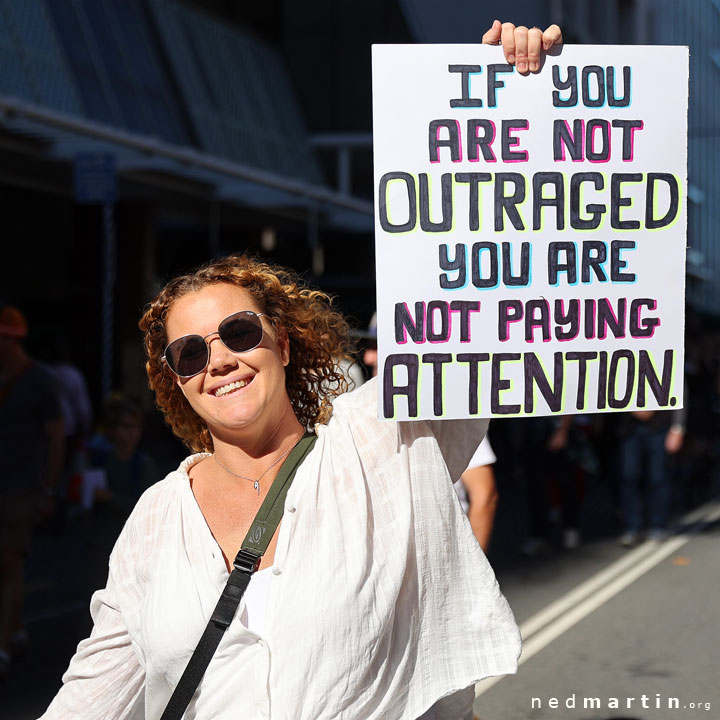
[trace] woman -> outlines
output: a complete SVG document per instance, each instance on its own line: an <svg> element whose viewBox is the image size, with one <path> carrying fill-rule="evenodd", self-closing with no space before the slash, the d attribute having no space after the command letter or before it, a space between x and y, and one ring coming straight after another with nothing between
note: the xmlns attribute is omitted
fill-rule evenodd
<svg viewBox="0 0 720 720"><path fill-rule="evenodd" d="M188 708L187 718L397 719L471 717L474 683L482 677L515 671L520 636L509 608L453 494L451 478L458 478L484 433L487 421L379 422L374 382L337 397L345 385L337 363L348 356L347 326L324 294L303 288L291 273L238 255L214 263L171 282L150 305L142 319L151 386L170 426L195 453L142 496L112 553L107 587L94 595L91 608L95 626L91 637L81 643L46 718L159 718L207 622L227 578L230 565L279 467L306 430L314 427L319 439L300 467L286 499L282 521Z"/></svg>

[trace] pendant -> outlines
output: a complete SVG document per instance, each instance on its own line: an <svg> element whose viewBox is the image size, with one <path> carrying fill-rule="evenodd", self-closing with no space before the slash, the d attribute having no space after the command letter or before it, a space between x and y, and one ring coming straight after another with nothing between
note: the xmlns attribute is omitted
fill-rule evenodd
<svg viewBox="0 0 720 720"><path fill-rule="evenodd" d="M254 483L254 487L256 490L259 497L259 491L260 491L259 487L259 483L258 480L255 480Z"/></svg>

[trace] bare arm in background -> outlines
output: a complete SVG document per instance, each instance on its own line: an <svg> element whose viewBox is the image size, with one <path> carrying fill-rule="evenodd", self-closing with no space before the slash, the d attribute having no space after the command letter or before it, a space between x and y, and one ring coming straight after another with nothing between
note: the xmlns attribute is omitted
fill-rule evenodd
<svg viewBox="0 0 720 720"><path fill-rule="evenodd" d="M483 465L468 469L463 474L461 478L467 493L469 503L468 518L474 534L484 552L487 552L491 536L495 514L499 498L495 482L493 465Z"/></svg>

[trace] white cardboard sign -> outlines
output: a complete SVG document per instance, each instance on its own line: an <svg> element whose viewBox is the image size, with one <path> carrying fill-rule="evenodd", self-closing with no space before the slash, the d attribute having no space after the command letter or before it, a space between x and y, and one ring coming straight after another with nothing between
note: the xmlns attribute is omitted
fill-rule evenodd
<svg viewBox="0 0 720 720"><path fill-rule="evenodd" d="M540 73L522 76L505 63L501 48L481 45L382 45L373 47L374 143L380 418L406 419L518 416L671 408L682 405L687 164L688 51L686 47L566 46L547 55Z"/></svg>

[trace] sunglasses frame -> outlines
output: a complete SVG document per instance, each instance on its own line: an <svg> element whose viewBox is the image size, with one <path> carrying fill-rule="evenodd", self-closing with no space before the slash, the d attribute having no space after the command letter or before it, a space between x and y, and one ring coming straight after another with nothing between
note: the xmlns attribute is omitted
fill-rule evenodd
<svg viewBox="0 0 720 720"><path fill-rule="evenodd" d="M196 333L190 333L177 338L167 345L161 359L174 375L180 378L187 379L203 372L208 366L210 361L211 351L210 345L206 340L216 334L225 348L235 354L239 354L253 350L260 346L264 338L265 330L260 320L260 328L261 334L258 343L252 347L239 351L234 350L228 347L223 340L220 331L221 326L230 319L238 315L251 315L258 318L266 317L271 324L273 319L264 313L256 313L250 310L240 310L229 315L220 322L216 330L203 337ZM173 369L167 359L167 353L169 348L178 341L189 337L198 337L205 343L207 356L205 364L203 368L191 374L187 375L182 374Z"/></svg>

